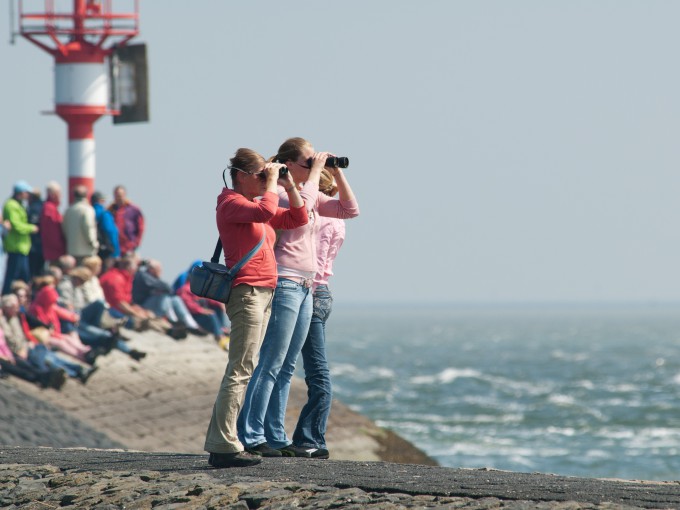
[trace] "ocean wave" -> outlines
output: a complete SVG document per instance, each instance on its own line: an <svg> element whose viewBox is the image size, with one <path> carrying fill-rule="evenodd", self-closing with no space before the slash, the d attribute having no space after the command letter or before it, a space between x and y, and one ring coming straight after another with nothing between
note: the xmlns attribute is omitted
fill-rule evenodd
<svg viewBox="0 0 680 510"><path fill-rule="evenodd" d="M367 368L361 368L352 364L334 363L330 365L330 372L332 377L340 377L349 376L356 381L365 382L376 379L396 379L396 373L392 368L376 366Z"/></svg>
<svg viewBox="0 0 680 510"><path fill-rule="evenodd" d="M551 352L551 357L558 360L572 362L581 362L589 360L591 356L587 353L583 352L569 353L558 349Z"/></svg>
<svg viewBox="0 0 680 510"><path fill-rule="evenodd" d="M454 381L459 378L478 378L482 376L482 373L473 369L463 369L447 368L437 374L431 375L424 375L412 377L410 379L410 383L418 385L433 384L437 383L442 384L447 384Z"/></svg>
<svg viewBox="0 0 680 510"><path fill-rule="evenodd" d="M573 396L560 394L553 394L548 397L549 402L559 406L573 406L575 403L575 399Z"/></svg>

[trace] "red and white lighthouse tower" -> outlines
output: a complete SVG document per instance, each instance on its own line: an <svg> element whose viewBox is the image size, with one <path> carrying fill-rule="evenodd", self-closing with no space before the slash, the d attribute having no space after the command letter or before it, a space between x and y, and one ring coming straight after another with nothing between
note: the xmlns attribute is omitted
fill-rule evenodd
<svg viewBox="0 0 680 510"><path fill-rule="evenodd" d="M72 11L60 10L56 0L44 0L44 10L40 12L25 12L23 0L19 0L19 27L21 35L52 55L55 60L55 81L54 85L55 113L68 124L68 159L69 197L72 202L74 186L85 185L92 194L94 188L95 168L95 152L94 123L103 115L121 113L109 107L109 77L107 59L114 51L139 33L139 0L134 0L131 6L132 12L114 14L113 7L114 0L71 0Z"/></svg>

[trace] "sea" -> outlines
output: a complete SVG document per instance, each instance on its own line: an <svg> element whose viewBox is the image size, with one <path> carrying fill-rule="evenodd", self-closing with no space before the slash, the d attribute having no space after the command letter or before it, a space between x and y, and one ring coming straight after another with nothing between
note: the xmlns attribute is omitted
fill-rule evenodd
<svg viewBox="0 0 680 510"><path fill-rule="evenodd" d="M680 306L645 305L633 306L579 306L563 305L541 306L335 306L326 326L328 351L335 397L372 420L404 437L444 466L459 468L483 468L575 476L645 480L680 480Z"/></svg>

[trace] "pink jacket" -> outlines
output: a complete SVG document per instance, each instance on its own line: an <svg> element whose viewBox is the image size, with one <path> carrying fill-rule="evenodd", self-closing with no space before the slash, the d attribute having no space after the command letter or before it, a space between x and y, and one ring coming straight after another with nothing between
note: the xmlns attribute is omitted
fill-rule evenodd
<svg viewBox="0 0 680 510"><path fill-rule="evenodd" d="M0 359L4 359L11 362L11 363L15 363L15 358L8 345L3 332L0 328Z"/></svg>
<svg viewBox="0 0 680 510"><path fill-rule="evenodd" d="M317 272L314 278L314 289L319 285L327 285L329 279L333 274L332 267L338 252L344 241L346 231L344 221L336 218L319 217L319 230L317 240Z"/></svg>
<svg viewBox="0 0 680 510"><path fill-rule="evenodd" d="M317 272L317 238L320 225L318 220L320 216L344 219L353 218L359 215L359 207L356 200L346 201L330 197L318 192L318 186L311 183L305 183L300 193L305 202L310 222L305 226L292 230L281 232L275 250L276 258L281 275L281 266L310 274L313 277ZM279 198L282 206L287 206L288 202L287 195L281 186L279 192Z"/></svg>

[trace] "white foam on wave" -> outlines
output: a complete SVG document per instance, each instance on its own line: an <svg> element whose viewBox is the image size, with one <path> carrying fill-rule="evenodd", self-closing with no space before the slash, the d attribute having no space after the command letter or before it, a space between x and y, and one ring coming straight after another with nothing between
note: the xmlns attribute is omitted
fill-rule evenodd
<svg viewBox="0 0 680 510"><path fill-rule="evenodd" d="M672 381L675 385L676 384L680 385L680 373L673 377Z"/></svg>
<svg viewBox="0 0 680 510"><path fill-rule="evenodd" d="M330 367L331 376L338 377L348 376L355 380L362 381L372 380L376 378L381 379L393 379L397 376L393 369L386 367L371 367L368 369L362 369L352 364L344 363L332 363Z"/></svg>
<svg viewBox="0 0 680 510"><path fill-rule="evenodd" d="M558 349L551 352L551 356L555 359L563 361L572 362L582 362L588 360L591 356L587 353L569 353Z"/></svg>
<svg viewBox="0 0 680 510"><path fill-rule="evenodd" d="M574 397L568 395L558 394L553 394L555 395L550 395L548 400L552 403L559 406L572 406L576 403Z"/></svg>
<svg viewBox="0 0 680 510"><path fill-rule="evenodd" d="M447 368L437 374L433 375L415 376L410 379L410 383L419 385L440 383L441 384L447 384L452 382L459 378L478 378L482 375L479 371L472 369L463 369Z"/></svg>

